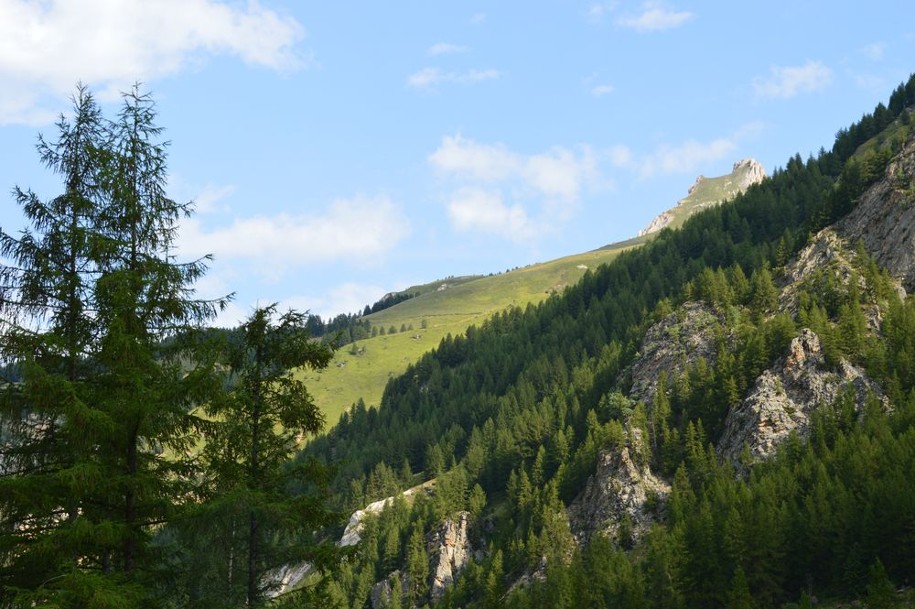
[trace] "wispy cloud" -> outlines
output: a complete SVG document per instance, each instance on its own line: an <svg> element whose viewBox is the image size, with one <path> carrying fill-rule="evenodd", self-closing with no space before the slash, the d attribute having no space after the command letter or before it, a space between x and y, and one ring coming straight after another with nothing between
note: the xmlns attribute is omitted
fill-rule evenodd
<svg viewBox="0 0 915 609"><path fill-rule="evenodd" d="M437 86L445 84L453 84L466 85L500 79L503 73L495 69L471 69L463 71L445 71L437 67L426 67L412 74L407 79L407 84L411 87L419 89L433 89Z"/></svg>
<svg viewBox="0 0 915 609"><path fill-rule="evenodd" d="M876 42L867 45L860 50L869 60L876 62L883 59L885 52L885 44L881 42Z"/></svg>
<svg viewBox="0 0 915 609"><path fill-rule="evenodd" d="M0 123L40 123L52 116L47 107L58 108L62 97L80 80L90 85L112 91L124 89L137 80L149 81L176 73L213 55L235 56L248 64L284 71L307 67L312 60L298 52L297 45L304 36L304 29L297 21L254 2L241 5L213 0L120 0L115 11L109 0L83 0L77 3L66 0L29 1L25 0L0 1L0 79L4 84L0 94Z"/></svg>
<svg viewBox="0 0 915 609"><path fill-rule="evenodd" d="M587 14L588 20L593 23L597 23L601 22L606 14L613 11L619 4L618 0L608 0L610 1L592 3L588 8Z"/></svg>
<svg viewBox="0 0 915 609"><path fill-rule="evenodd" d="M641 12L635 15L622 16L617 21L618 25L632 29L640 33L657 32L677 28L693 18L693 13L686 11L680 11L669 9L657 2L645 2L643 6Z"/></svg>
<svg viewBox="0 0 915 609"><path fill-rule="evenodd" d="M409 223L401 208L386 196L367 197L357 196L352 198L335 200L323 213L315 214L238 217L226 226L213 226L211 218L193 217L182 223L179 242L180 255L192 257L213 253L217 265L226 260L249 265L277 279L294 269L321 262L340 260L370 266L410 233Z"/></svg>
<svg viewBox="0 0 915 609"><path fill-rule="evenodd" d="M469 51L469 48L465 46L442 42L433 45L427 50L428 55L433 56L456 54L465 53Z"/></svg>
<svg viewBox="0 0 915 609"><path fill-rule="evenodd" d="M569 217L576 207L584 189L600 187L596 156L588 147L580 147L577 151L558 146L539 154L525 155L512 151L502 144L479 143L459 135L444 137L440 146L429 158L430 163L452 182L453 189L447 196L449 217L455 229L461 231L478 230L518 241L532 238L547 233Z"/></svg>
<svg viewBox="0 0 915 609"><path fill-rule="evenodd" d="M600 84L592 87L590 91L594 97L603 97L612 93L616 90L612 85L606 84Z"/></svg>
<svg viewBox="0 0 915 609"><path fill-rule="evenodd" d="M748 123L729 135L706 141L690 139L678 144L660 144L653 152L640 156L635 154L628 146L618 145L607 152L613 166L634 171L642 179L661 174L694 174L700 172L702 167L734 157L742 141L760 132L763 127L758 123Z"/></svg>
<svg viewBox="0 0 915 609"><path fill-rule="evenodd" d="M810 93L824 88L832 82L832 70L818 61L809 60L801 66L773 66L768 77L758 77L754 79L752 85L758 97L787 99L792 98L802 93Z"/></svg>
<svg viewBox="0 0 915 609"><path fill-rule="evenodd" d="M232 195L236 190L235 185L225 185L221 186L207 185L194 199L197 212L205 214L222 211L218 203Z"/></svg>
<svg viewBox="0 0 915 609"><path fill-rule="evenodd" d="M487 18L487 14L484 12L478 12L473 14L470 19L470 23L474 25L478 25L484 23Z"/></svg>

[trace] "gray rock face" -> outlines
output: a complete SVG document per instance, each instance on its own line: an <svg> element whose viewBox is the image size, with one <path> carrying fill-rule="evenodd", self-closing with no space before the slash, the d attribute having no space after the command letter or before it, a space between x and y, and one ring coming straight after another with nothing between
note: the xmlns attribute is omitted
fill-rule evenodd
<svg viewBox="0 0 915 609"><path fill-rule="evenodd" d="M633 541L637 540L648 528L653 519L650 507L653 502L663 502L670 493L670 485L652 474L647 464L643 466L636 463L628 446L618 451L605 451L599 455L596 473L589 479L584 490L567 509L572 530L579 542L586 542L594 533L603 532L612 538L617 538L624 523L631 527L629 532Z"/></svg>
<svg viewBox="0 0 915 609"><path fill-rule="evenodd" d="M370 602L373 609L385 609L393 605L395 591L399 591L400 596L401 606L407 606L407 596L406 591L408 591L410 582L409 577L397 570L392 572L384 579L376 583L372 588L370 592Z"/></svg>
<svg viewBox="0 0 915 609"><path fill-rule="evenodd" d="M717 448L722 457L737 463L746 445L749 449L751 461L755 462L770 457L791 432L796 431L802 438L807 436L810 414L819 406L832 403L846 387L851 387L856 394L856 403L862 404L869 392L880 396L879 388L856 367L842 360L836 371L828 370L817 335L808 328L790 342L788 353L771 368L758 377L753 387L742 403L728 413L725 423L725 429Z"/></svg>
<svg viewBox="0 0 915 609"><path fill-rule="evenodd" d="M434 603L442 599L447 589L451 587L472 558L473 554L469 535L470 523L470 512L463 511L457 513L454 517L446 519L434 530L426 536L426 546L430 559L429 591L429 600ZM380 609L391 606L395 592L400 589L402 605L407 607L407 597L410 586L410 580L407 574L395 570L372 587L370 598L373 609Z"/></svg>
<svg viewBox="0 0 915 609"><path fill-rule="evenodd" d="M427 538L427 547L430 557L430 577L429 586L431 599L436 602L444 596L446 590L453 585L455 580L471 559L472 551L469 535L470 519L470 513L462 510L452 518L446 519L437 529L431 532Z"/></svg>
<svg viewBox="0 0 915 609"><path fill-rule="evenodd" d="M884 177L868 189L861 197L858 204L848 216L838 223L837 228L842 235L852 240L862 240L865 247L881 266L886 268L892 276L900 280L907 291L915 290L915 135L908 140L898 155L888 164Z"/></svg>
<svg viewBox="0 0 915 609"><path fill-rule="evenodd" d="M698 302L688 302L649 329L643 341L638 355L631 368L632 386L629 395L630 399L651 405L661 373L665 371L670 379L683 373L688 366L703 358L712 366L716 356L715 334L714 329L723 324L724 320L711 306Z"/></svg>

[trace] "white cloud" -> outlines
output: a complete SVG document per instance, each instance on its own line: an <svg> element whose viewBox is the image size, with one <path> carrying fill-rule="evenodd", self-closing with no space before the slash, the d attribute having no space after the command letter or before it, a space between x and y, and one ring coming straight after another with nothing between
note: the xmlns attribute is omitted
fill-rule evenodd
<svg viewBox="0 0 915 609"><path fill-rule="evenodd" d="M535 236L544 229L533 224L522 204L506 205L499 191L470 187L466 187L453 193L448 203L448 214L454 227L458 230L464 232L478 231L498 235L514 241L523 241Z"/></svg>
<svg viewBox="0 0 915 609"><path fill-rule="evenodd" d="M730 135L703 142L691 139L677 145L662 144L653 152L641 158L636 159L627 147L619 146L611 151L612 162L617 166L636 170L643 179L659 174L695 174L704 166L727 159L735 154L741 141L757 133L762 129L762 125L757 123L748 123Z"/></svg>
<svg viewBox="0 0 915 609"><path fill-rule="evenodd" d="M571 202L579 198L580 191L584 184L594 177L596 172L596 162L589 148L584 148L581 154L577 156L570 150L560 147L554 147L550 152L529 157L525 163L523 175L523 179L537 189L547 197Z"/></svg>
<svg viewBox="0 0 915 609"><path fill-rule="evenodd" d="M617 20L617 24L634 30L641 33L669 30L683 25L692 18L693 14L687 11L677 11L668 9L656 2L647 2L643 4L642 12L637 15L622 17Z"/></svg>
<svg viewBox="0 0 915 609"><path fill-rule="evenodd" d="M453 183L451 192L447 197L449 218L457 231L478 230L516 240L526 239L548 233L574 213L583 190L601 188L597 159L589 147L581 146L578 151L558 146L539 154L525 155L512 151L502 144L482 144L459 135L444 137L439 148L429 156L429 162Z"/></svg>
<svg viewBox="0 0 915 609"><path fill-rule="evenodd" d="M477 180L490 181L505 179L521 171L523 160L521 156L510 151L503 144L479 144L460 135L444 137L441 145L428 159L437 168L443 171L454 173Z"/></svg>
<svg viewBox="0 0 915 609"><path fill-rule="evenodd" d="M595 97L602 97L610 94L614 92L615 88L611 85L607 84L599 84L592 87L590 93Z"/></svg>
<svg viewBox="0 0 915 609"><path fill-rule="evenodd" d="M832 72L828 67L817 61L808 60L805 64L798 66L775 66L770 69L770 74L768 78L758 77L753 80L753 86L756 93L759 97L788 99L794 97L800 93L810 93L828 86L832 79Z"/></svg>
<svg viewBox="0 0 915 609"><path fill-rule="evenodd" d="M486 21L487 15L485 12L478 12L472 15L470 19L470 23L474 25L478 25L483 23Z"/></svg>
<svg viewBox="0 0 915 609"><path fill-rule="evenodd" d="M490 80L498 80L502 74L496 69L472 69L464 71L444 71L437 67L428 67L411 74L407 79L407 84L412 87L422 89L432 89L441 84L456 84L467 85Z"/></svg>
<svg viewBox="0 0 915 609"><path fill-rule="evenodd" d="M110 92L122 91L135 81L148 81L178 72L210 55L236 56L246 63L276 70L292 70L308 63L294 48L305 34L299 22L253 2L240 6L213 0L120 0L115 8L109 0L48 0L40 2L21 0L4 0L0 5L0 78L5 83L0 95L0 123L35 123L45 121L52 114L43 107L59 107L61 97L70 91L78 80Z"/></svg>
<svg viewBox="0 0 915 609"><path fill-rule="evenodd" d="M465 53L469 51L468 47L447 43L437 43L428 49L427 53L432 56Z"/></svg>
<svg viewBox="0 0 915 609"><path fill-rule="evenodd" d="M285 311L291 308L300 311L307 311L319 315L326 320L342 313L361 313L365 307L377 301L389 291L377 285L348 282L332 287L320 295L297 295L285 298L279 303L278 310Z"/></svg>
<svg viewBox="0 0 915 609"><path fill-rule="evenodd" d="M541 196L568 201L576 200L584 184L593 180L596 174L596 161L590 149L583 146L579 155L566 148L558 146L543 154L525 156L511 151L501 144L481 144L460 135L443 137L441 146L428 157L433 166L444 172L454 174L464 180L483 182L513 181L536 191Z"/></svg>
<svg viewBox="0 0 915 609"><path fill-rule="evenodd" d="M320 215L296 215L258 216L235 219L230 225L219 227L204 225L199 216L190 218L182 224L179 241L179 255L195 257L210 253L214 255L214 267L226 261L239 261L256 266L259 272L277 280L291 270L315 263L336 260L344 260L359 264L371 265L409 234L409 224L400 207L386 196L358 197L336 200Z"/></svg>

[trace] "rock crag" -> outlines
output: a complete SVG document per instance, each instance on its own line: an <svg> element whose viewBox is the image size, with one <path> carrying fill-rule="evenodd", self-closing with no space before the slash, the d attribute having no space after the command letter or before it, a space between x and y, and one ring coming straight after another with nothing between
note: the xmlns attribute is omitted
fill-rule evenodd
<svg viewBox="0 0 915 609"><path fill-rule="evenodd" d="M842 359L835 370L830 369L823 354L818 336L809 329L805 329L791 341L787 354L757 378L747 397L727 414L725 428L717 448L720 456L739 464L744 450L748 448L751 463L769 458L793 431L803 438L807 437L810 417L815 408L833 403L845 389L854 391L856 405L862 404L869 394L881 395L879 388L859 369Z"/></svg>
<svg viewBox="0 0 915 609"><path fill-rule="evenodd" d="M884 177L864 192L855 208L836 225L839 232L852 241L860 240L879 265L887 269L892 276L901 281L906 290L910 292L915 288L915 135L909 139L900 152L887 166Z"/></svg>

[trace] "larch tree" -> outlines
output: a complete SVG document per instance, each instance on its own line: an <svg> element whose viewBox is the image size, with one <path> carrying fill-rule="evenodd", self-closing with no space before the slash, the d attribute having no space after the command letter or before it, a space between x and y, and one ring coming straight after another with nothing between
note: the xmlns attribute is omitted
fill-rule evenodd
<svg viewBox="0 0 915 609"><path fill-rule="evenodd" d="M326 343L312 339L306 325L308 316L294 311L278 314L275 305L256 309L230 341L227 349L228 391L205 405L206 414L217 423L207 441L202 454L214 499L200 507L201 522L211 531L218 526L222 538L236 540L224 558L222 589L250 608L264 605L275 582L270 576L271 570L308 560L318 564L329 546L313 543L312 535L322 526L331 523L334 515L325 508L324 483L328 477L322 466L312 462L291 462L300 437L320 431L325 419L311 397L298 371L304 368L324 369L332 358L332 348Z"/></svg>
<svg viewBox="0 0 915 609"><path fill-rule="evenodd" d="M105 120L86 87L77 87L73 119L60 118L57 142L38 141L41 160L64 181L64 194L46 203L29 191L14 191L31 228L16 236L0 232L2 328L0 338L3 360L23 368L21 382L4 384L0 488L0 602L8 606L135 607L147 602L148 578L155 565L151 540L154 530L171 519L182 504L193 501L191 484L197 477L187 456L203 422L192 414L193 405L208 398L220 385L212 363L187 337L226 304L226 299L204 301L194 298L193 283L205 272L206 258L180 265L172 253L179 219L193 211L191 204L179 204L166 197L166 152L152 99L137 88L123 95L122 110L115 121Z"/></svg>

